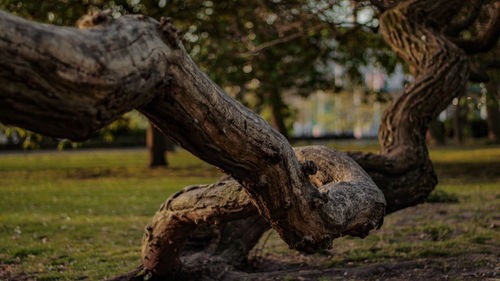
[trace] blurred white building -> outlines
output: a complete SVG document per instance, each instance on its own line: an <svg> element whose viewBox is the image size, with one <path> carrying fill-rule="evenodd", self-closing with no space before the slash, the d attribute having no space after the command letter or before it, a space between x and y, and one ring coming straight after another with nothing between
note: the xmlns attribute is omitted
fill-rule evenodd
<svg viewBox="0 0 500 281"><path fill-rule="evenodd" d="M384 110L390 103L392 99L401 93L408 78L404 73L402 67L398 66L393 74L387 75L382 69L371 66L362 68L363 85L352 85L341 67L335 64L334 69L336 84L344 89L335 93L330 90L320 90L306 98L295 96L290 96L287 101L297 110L293 127L295 137L320 137L349 135L357 138L377 136L381 117ZM377 101L376 93L383 93L390 100L385 103Z"/></svg>

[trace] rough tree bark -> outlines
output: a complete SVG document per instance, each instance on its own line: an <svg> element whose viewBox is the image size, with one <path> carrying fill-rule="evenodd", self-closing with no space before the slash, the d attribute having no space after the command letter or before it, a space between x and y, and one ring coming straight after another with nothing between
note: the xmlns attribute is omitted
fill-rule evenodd
<svg viewBox="0 0 500 281"><path fill-rule="evenodd" d="M379 139L382 147L379 154L370 154L354 153L350 154L372 177L378 186L382 186L387 202L387 213L423 202L438 182L429 157L425 141L426 132L430 123L456 97L464 91L469 69L468 60L464 52L443 35L440 31L453 17L463 5L462 1L422 1L412 0L393 5L380 16L380 31L386 41L395 52L408 63L414 73L414 82L405 88L404 92L384 113L379 131Z"/></svg>

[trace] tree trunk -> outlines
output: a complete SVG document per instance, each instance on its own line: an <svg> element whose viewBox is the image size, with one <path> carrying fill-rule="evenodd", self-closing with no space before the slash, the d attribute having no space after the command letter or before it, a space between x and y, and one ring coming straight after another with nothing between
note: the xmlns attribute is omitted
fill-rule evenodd
<svg viewBox="0 0 500 281"><path fill-rule="evenodd" d="M432 145L444 145L445 143L445 128L444 123L438 120L433 120L435 121L432 121L429 127L427 134L427 142L431 144Z"/></svg>
<svg viewBox="0 0 500 281"><path fill-rule="evenodd" d="M167 166L166 155L167 144L165 135L160 131L150 122L148 122L146 141L149 154L149 167Z"/></svg>
<svg viewBox="0 0 500 281"><path fill-rule="evenodd" d="M286 109L286 105L284 104L280 93L272 91L270 95L271 120L270 121L271 126L280 132L284 136L289 140L289 135L288 130L285 124L285 117L284 110Z"/></svg>
<svg viewBox="0 0 500 281"><path fill-rule="evenodd" d="M499 83L493 80L487 83L486 106L487 114L488 136L489 140L493 142L500 142L500 115L498 98L499 98L498 92L499 88L498 89Z"/></svg>
<svg viewBox="0 0 500 281"><path fill-rule="evenodd" d="M103 13L97 13L81 21L83 26L93 28L82 30L37 24L0 12L0 55L0 86L0 121L24 127L45 134L77 140L83 139L128 111L136 108L148 117L162 132L167 134L180 145L202 159L222 169L236 180L189 188L171 197L162 207L146 230L143 247L143 262L147 272L172 278L183 268L204 267L194 255L182 260L180 255L189 233L194 231L199 224L218 223L244 218L256 211L273 227L290 247L310 253L331 245L331 240L345 234L364 236L381 222L385 207L384 196L366 173L351 159L344 154L327 148L310 148L299 152L300 161L285 138L271 127L260 117L229 97L198 68L184 50L174 26L167 20L158 21L142 16L124 16L116 20ZM224 263L215 255L207 265L217 269ZM322 184L319 188L312 183L309 177L317 172L322 180L313 180Z"/></svg>
<svg viewBox="0 0 500 281"><path fill-rule="evenodd" d="M459 97L457 103L455 107L455 110L453 118L454 130L454 135L455 143L458 145L463 144L464 138L464 131L467 121L468 108L465 99L461 97Z"/></svg>
<svg viewBox="0 0 500 281"><path fill-rule="evenodd" d="M429 123L437 117L439 113L447 107L453 99L464 92L469 73L469 65L467 57L464 52L439 32L440 26L448 23L463 3L457 0L452 1L438 0L412 0L402 2L382 14L380 18L380 30L385 40L396 53L409 64L414 71L414 82L406 87L402 95L385 111L379 130L379 140L382 146L379 154L365 153L349 153L370 175L382 189L387 201L387 213L423 202L438 182L426 148L425 138Z"/></svg>

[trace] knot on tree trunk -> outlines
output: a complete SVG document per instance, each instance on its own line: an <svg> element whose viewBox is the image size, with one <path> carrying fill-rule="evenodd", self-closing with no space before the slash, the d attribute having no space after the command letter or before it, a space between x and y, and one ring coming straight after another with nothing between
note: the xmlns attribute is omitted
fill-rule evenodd
<svg viewBox="0 0 500 281"><path fill-rule="evenodd" d="M182 42L181 38L182 36L182 32L177 29L178 28L174 26L172 18L168 17L162 17L160 20L160 29L166 38L165 42L173 49L177 49L181 47Z"/></svg>
<svg viewBox="0 0 500 281"><path fill-rule="evenodd" d="M243 233L236 231L239 227L225 227L229 224L239 225L238 221L242 221L257 214L256 205L263 203L255 201L236 180L225 177L216 183L208 185L199 185L187 187L171 196L160 208L146 229L143 238L142 258L145 268L155 275L160 276L170 275L177 271L184 265L188 264L191 269L195 263L200 268L219 268L222 263L234 265L235 257L239 256L239 261L257 243L259 235L269 227L261 220L257 220L258 224L249 226L258 230L255 236L249 228ZM306 209L297 203L297 198L285 197L284 202L277 201L270 204L288 205L286 209L288 213L300 212L303 216L310 218L320 213L320 219L304 221L301 218L290 222L296 224L296 229L307 228L309 233L299 232L279 233L284 230L276 230L292 248L308 253L313 253L321 249L330 248L333 239L345 235L364 237L368 232L381 224L385 211L385 201L382 193L360 166L344 153L322 146L309 146L294 149L303 174L307 175L318 191L311 194L304 194L299 200L308 200ZM197 251L193 253L184 249L184 245L198 245ZM207 232L200 235L199 229L208 229L204 225L212 225ZM229 228L233 235L223 236ZM214 221L222 226L213 226ZM244 238L247 232L251 238Z"/></svg>
<svg viewBox="0 0 500 281"><path fill-rule="evenodd" d="M103 11L100 10L91 12L87 15L82 16L81 18L77 20L76 26L81 29L86 29L91 28L108 21L112 20L112 11L108 9Z"/></svg>
<svg viewBox="0 0 500 281"><path fill-rule="evenodd" d="M318 168L314 162L310 160L306 160L306 161L300 163L303 173L307 176L316 174Z"/></svg>

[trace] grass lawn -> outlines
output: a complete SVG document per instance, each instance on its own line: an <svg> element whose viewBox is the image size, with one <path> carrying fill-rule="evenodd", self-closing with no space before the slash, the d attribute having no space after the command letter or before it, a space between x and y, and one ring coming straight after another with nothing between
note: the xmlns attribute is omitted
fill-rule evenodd
<svg viewBox="0 0 500 281"><path fill-rule="evenodd" d="M84 279L97 280L123 273L135 267L138 263L143 228L161 204L170 194L187 185L213 182L221 175L217 170L183 151L169 154L170 167L151 170L146 168L147 154L145 150L85 150L76 152L43 152L12 154L0 154L0 280L12 276L41 280L67 280ZM441 182L429 200L434 202L406 209L386 217L384 227L364 239L346 237L334 241L334 249L307 256L290 250L272 231L265 235L252 254L256 260L275 261L285 267L293 265L343 268L350 274L349 269L377 263L396 263L415 262L417 269L426 266L429 260L434 271L467 279L475 276L453 274L454 270L479 267L479 271L463 270L468 274L487 276L500 269L500 146L489 147L439 148L432 149L431 155ZM336 280L328 275L318 280ZM293 276L282 276L283 280L293 280Z"/></svg>

